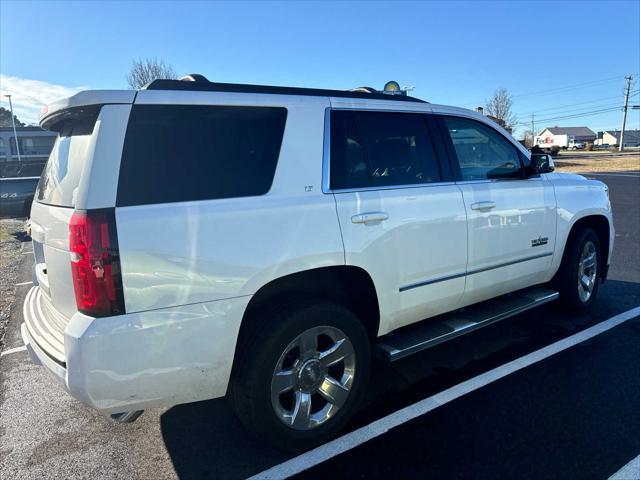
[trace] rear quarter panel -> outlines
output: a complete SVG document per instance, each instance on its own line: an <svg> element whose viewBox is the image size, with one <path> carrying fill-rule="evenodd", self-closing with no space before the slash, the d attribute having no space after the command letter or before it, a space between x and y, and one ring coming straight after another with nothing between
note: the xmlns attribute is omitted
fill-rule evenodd
<svg viewBox="0 0 640 480"><path fill-rule="evenodd" d="M266 195L251 197L124 207L116 208L116 214L126 309L133 312L250 295L272 280L291 273L314 268L344 264L343 248L333 195L323 195L321 191L324 115L329 100L321 98L198 92L141 91L135 103L286 106L288 113L279 159L272 187Z"/></svg>

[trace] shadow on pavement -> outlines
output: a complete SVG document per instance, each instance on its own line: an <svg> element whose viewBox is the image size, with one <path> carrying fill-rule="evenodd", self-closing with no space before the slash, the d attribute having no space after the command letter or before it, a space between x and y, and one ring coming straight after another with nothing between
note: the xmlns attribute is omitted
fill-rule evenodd
<svg viewBox="0 0 640 480"><path fill-rule="evenodd" d="M368 392L362 409L346 430L353 430L406 406L519 357L536 350L634 307L640 303L640 283L609 280L600 287L599 296L590 313L582 315L567 315L551 304L498 323L390 365L375 363ZM179 478L245 478L284 461L293 456L270 448L251 437L235 417L225 398L172 407L161 417L161 428L166 447Z"/></svg>

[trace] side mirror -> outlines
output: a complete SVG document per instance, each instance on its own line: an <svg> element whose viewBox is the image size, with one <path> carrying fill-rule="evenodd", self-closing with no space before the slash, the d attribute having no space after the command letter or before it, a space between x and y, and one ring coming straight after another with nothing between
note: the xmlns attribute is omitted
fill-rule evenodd
<svg viewBox="0 0 640 480"><path fill-rule="evenodd" d="M527 169L528 176L532 176L534 175L553 172L554 170L554 164L553 159L551 155L545 154L532 154L530 163Z"/></svg>

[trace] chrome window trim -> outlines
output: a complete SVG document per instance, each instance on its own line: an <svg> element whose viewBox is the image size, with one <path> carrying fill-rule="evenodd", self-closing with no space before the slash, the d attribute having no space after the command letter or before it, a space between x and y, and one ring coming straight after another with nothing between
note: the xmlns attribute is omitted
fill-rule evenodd
<svg viewBox="0 0 640 480"><path fill-rule="evenodd" d="M527 181L540 181L543 179L540 177L531 177L527 178L505 178L493 179L471 180L464 180L453 182L457 185L475 184L496 183L506 182Z"/></svg>
<svg viewBox="0 0 640 480"><path fill-rule="evenodd" d="M327 107L325 110L324 127L323 156L322 175L322 192L326 194L332 193L330 186L330 145L331 147L330 138L330 119L331 107Z"/></svg>
<svg viewBox="0 0 640 480"><path fill-rule="evenodd" d="M497 264L490 266L468 270L465 272L439 277L414 283L400 287L398 292L402 292L416 288L440 282L458 278L484 272L533 260L547 257L553 255L553 251L540 254L534 255L511 261Z"/></svg>
<svg viewBox="0 0 640 480"><path fill-rule="evenodd" d="M330 124L330 119L331 111L357 111L395 113L421 114L422 115L433 114L433 111L419 110L405 110L373 108L366 108L360 107L356 108L340 107L329 107L325 108L324 127L323 155L322 166L322 193L328 194L371 191L394 190L408 188L455 185L454 181L423 183L415 184L379 186L339 189L330 189L330 149L331 145Z"/></svg>
<svg viewBox="0 0 640 480"><path fill-rule="evenodd" d="M391 190L395 190L409 188L417 188L447 186L456 185L456 182L432 182L430 183L418 184L396 185L383 186L373 187L364 187L348 189L336 189L325 193L331 193L338 194L342 193L359 192L370 191Z"/></svg>

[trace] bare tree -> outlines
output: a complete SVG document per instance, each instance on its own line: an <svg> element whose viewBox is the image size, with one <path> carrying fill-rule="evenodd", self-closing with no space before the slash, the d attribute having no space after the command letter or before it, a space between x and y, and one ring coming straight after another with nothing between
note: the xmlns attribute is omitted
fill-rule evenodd
<svg viewBox="0 0 640 480"><path fill-rule="evenodd" d="M522 137L526 148L530 149L533 145L534 136L535 136L533 131L529 129L528 129L523 132Z"/></svg>
<svg viewBox="0 0 640 480"><path fill-rule="evenodd" d="M486 101L485 112L487 115L496 119L498 123L511 132L517 123L517 116L511 111L512 105L512 98L506 88L498 88L490 99Z"/></svg>
<svg viewBox="0 0 640 480"><path fill-rule="evenodd" d="M164 63L162 60L148 58L143 60L141 59L133 61L131 69L127 77L128 86L132 89L139 89L150 82L156 79L176 79L177 76L172 66Z"/></svg>

